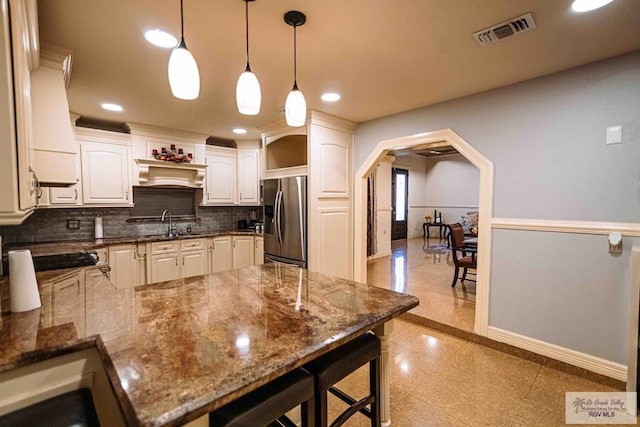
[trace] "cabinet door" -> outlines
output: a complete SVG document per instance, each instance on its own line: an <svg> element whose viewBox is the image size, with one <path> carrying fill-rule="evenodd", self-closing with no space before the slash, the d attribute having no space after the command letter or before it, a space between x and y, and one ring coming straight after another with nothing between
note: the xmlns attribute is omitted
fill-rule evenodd
<svg viewBox="0 0 640 427"><path fill-rule="evenodd" d="M259 149L242 149L238 151L238 174L237 178L238 184L238 200L240 204L259 204Z"/></svg>
<svg viewBox="0 0 640 427"><path fill-rule="evenodd" d="M232 258L233 260L231 236L223 236L212 239L211 271L212 273L230 270L233 268Z"/></svg>
<svg viewBox="0 0 640 427"><path fill-rule="evenodd" d="M129 204L131 190L129 177L130 173L129 147L121 145L87 141L82 141L81 146L81 163L83 187L82 191L84 204Z"/></svg>
<svg viewBox="0 0 640 427"><path fill-rule="evenodd" d="M132 299L131 295L134 291L133 289L121 290L116 290L104 283L106 280L100 270L94 269L85 271L85 282L86 288L85 292L86 302L86 331L87 335L101 334L103 339L107 340L113 336L117 336L131 327L132 313Z"/></svg>
<svg viewBox="0 0 640 427"><path fill-rule="evenodd" d="M206 156L205 161L207 165L206 176L206 185L205 204L234 204L236 200L236 159L235 155L224 155L210 155Z"/></svg>
<svg viewBox="0 0 640 427"><path fill-rule="evenodd" d="M182 277L185 278L194 276L203 275L207 273L207 265L206 254L204 250L200 251L181 252L182 264Z"/></svg>
<svg viewBox="0 0 640 427"><path fill-rule="evenodd" d="M254 247L253 236L233 236L233 269L248 267L254 264Z"/></svg>
<svg viewBox="0 0 640 427"><path fill-rule="evenodd" d="M255 265L259 265L264 264L264 241L263 237L255 237L255 244L254 263Z"/></svg>
<svg viewBox="0 0 640 427"><path fill-rule="evenodd" d="M151 255L151 283L155 283L165 281L178 279L180 276L180 270L178 262L178 253L170 254Z"/></svg>
<svg viewBox="0 0 640 427"><path fill-rule="evenodd" d="M79 335L83 335L85 331L85 297L84 278L79 273L52 283L51 291L52 293L51 316L51 326L57 326L69 323L73 323Z"/></svg>
<svg viewBox="0 0 640 427"><path fill-rule="evenodd" d="M116 288L121 289L132 288L138 284L138 275L136 255L136 245L116 245L109 248L109 265L111 269L109 276L111 281Z"/></svg>
<svg viewBox="0 0 640 427"><path fill-rule="evenodd" d="M78 183L70 187L57 187L49 189L49 203L52 205L73 205L80 204L79 202L80 196L78 188Z"/></svg>

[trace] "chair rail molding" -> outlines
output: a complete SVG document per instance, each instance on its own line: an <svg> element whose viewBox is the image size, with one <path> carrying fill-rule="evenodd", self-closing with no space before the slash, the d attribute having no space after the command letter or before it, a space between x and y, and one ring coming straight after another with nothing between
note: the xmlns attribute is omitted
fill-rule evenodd
<svg viewBox="0 0 640 427"><path fill-rule="evenodd" d="M640 223L605 222L591 221L558 220L536 219L501 218L493 218L491 221L491 228L496 229L504 229L530 231L570 233L579 234L595 234L606 235L612 232L620 232L622 235L632 237L640 237Z"/></svg>
<svg viewBox="0 0 640 427"><path fill-rule="evenodd" d="M474 332L479 335L486 336L488 332L489 310L489 298L491 259L491 222L493 206L493 197L494 165L476 149L451 129L442 129L434 131L380 141L354 175L354 280L366 283L367 275L366 235L367 213L366 206L367 178L371 173L390 151L413 146L429 144L440 145L444 142L448 143L479 170L479 192L478 209L479 213L478 260Z"/></svg>

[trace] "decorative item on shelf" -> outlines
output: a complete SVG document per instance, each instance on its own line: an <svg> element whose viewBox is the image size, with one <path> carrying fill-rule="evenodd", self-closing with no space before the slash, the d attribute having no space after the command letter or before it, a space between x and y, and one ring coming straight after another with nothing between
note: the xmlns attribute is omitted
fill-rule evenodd
<svg viewBox="0 0 640 427"><path fill-rule="evenodd" d="M165 147L161 147L161 151L159 154L157 149L152 149L152 157L156 159L156 160L169 161L177 163L190 163L193 157L192 153L184 154L184 150L182 148L176 149L176 144L171 144L169 150Z"/></svg>

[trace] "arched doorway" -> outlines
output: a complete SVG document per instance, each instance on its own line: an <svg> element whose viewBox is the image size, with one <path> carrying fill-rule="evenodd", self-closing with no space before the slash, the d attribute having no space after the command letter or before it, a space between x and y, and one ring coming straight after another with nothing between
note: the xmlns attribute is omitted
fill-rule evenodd
<svg viewBox="0 0 640 427"><path fill-rule="evenodd" d="M493 164L479 152L451 129L444 129L435 131L385 140L378 143L355 174L354 237L354 280L366 283L367 275L366 236L367 212L366 205L367 177L383 157L390 151L403 149L419 145L434 144L445 142L451 145L479 170L479 224L478 249L479 255L478 262L476 292L476 306L474 332L479 335L486 336L488 329L490 269L491 263L491 223L493 200Z"/></svg>

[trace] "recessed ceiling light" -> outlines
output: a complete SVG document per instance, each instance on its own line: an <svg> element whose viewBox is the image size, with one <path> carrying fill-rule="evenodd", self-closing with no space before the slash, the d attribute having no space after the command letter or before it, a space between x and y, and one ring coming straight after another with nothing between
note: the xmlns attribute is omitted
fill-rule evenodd
<svg viewBox="0 0 640 427"><path fill-rule="evenodd" d="M439 152L434 150L430 150L429 153L434 155L438 155L441 153Z"/></svg>
<svg viewBox="0 0 640 427"><path fill-rule="evenodd" d="M614 0L574 0L571 7L576 12L586 12L594 10L604 6L612 2Z"/></svg>
<svg viewBox="0 0 640 427"><path fill-rule="evenodd" d="M339 100L340 100L341 97L340 94L333 92L328 92L321 95L321 99L326 102L335 102Z"/></svg>
<svg viewBox="0 0 640 427"><path fill-rule="evenodd" d="M178 43L176 38L172 35L162 30L158 29L149 30L144 33L144 36L147 41L156 46L163 48L172 48L176 47Z"/></svg>
<svg viewBox="0 0 640 427"><path fill-rule="evenodd" d="M121 112L123 111L123 107L120 105L112 103L102 103L101 106L104 109L110 111L117 112Z"/></svg>
<svg viewBox="0 0 640 427"><path fill-rule="evenodd" d="M234 128L233 131L236 134L246 134L247 132L247 130L243 128Z"/></svg>

